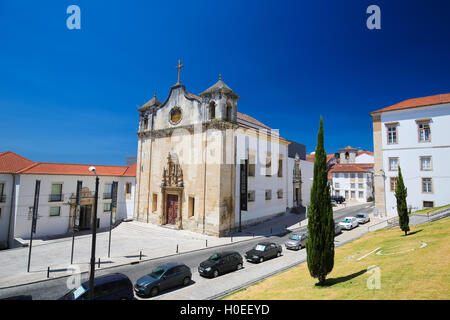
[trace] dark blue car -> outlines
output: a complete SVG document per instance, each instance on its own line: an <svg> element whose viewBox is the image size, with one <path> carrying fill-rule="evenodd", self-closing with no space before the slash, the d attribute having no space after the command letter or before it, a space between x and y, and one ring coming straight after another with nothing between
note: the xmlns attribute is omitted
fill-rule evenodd
<svg viewBox="0 0 450 320"><path fill-rule="evenodd" d="M137 295L142 297L155 296L160 292L167 289L179 286L187 286L191 281L192 274L189 267L181 263L171 262L157 267L148 274L138 279L134 287L134 289Z"/></svg>
<svg viewBox="0 0 450 320"><path fill-rule="evenodd" d="M132 283L128 277L120 273L116 273L94 278L94 300L129 300L134 299L133 287ZM89 281L86 281L79 287L70 291L59 300L89 300Z"/></svg>

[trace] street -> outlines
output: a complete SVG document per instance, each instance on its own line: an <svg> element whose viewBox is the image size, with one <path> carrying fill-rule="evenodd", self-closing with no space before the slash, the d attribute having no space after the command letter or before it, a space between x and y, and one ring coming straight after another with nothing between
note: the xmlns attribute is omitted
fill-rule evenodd
<svg viewBox="0 0 450 320"><path fill-rule="evenodd" d="M127 265L106 269L96 269L96 276L118 272L127 275L133 283L139 278L158 266L171 261L176 261L184 263L190 267L193 275L191 284L184 288L179 288L162 293L153 299L205 299L212 298L248 282L265 277L285 267L305 261L306 257L306 250L292 251L286 250L283 245L283 253L281 257L269 260L261 264L254 264L244 261L244 268L239 271L220 276L214 279L206 279L199 276L197 270L198 264L217 251L232 250L238 251L242 255L255 244L262 241L262 238L256 238L251 240L229 244L216 248L208 248L193 252L181 253L175 257L161 258L132 265ZM34 300L53 300L59 298L69 291L67 285L68 277L56 279L4 289L0 289L0 299L20 295L31 295ZM342 217L355 214L362 211L371 212L373 206L365 204L337 210L334 214L335 221L339 221ZM345 231L340 235L336 237L336 245L340 245L351 236L358 237L366 229L364 225L351 231ZM268 241L283 244L291 234L288 233L280 236L276 235L265 237L264 241ZM88 280L87 272L81 275L81 282ZM306 226L295 231L299 233L306 231Z"/></svg>

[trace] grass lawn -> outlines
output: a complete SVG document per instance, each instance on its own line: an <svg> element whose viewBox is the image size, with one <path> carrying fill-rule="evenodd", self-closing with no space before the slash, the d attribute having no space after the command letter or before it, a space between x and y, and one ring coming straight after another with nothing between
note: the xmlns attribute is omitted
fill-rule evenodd
<svg viewBox="0 0 450 320"><path fill-rule="evenodd" d="M418 214L423 214L425 215L433 213L439 211L443 209L450 208L450 204L448 205L446 205L438 207L424 209L413 212L411 213Z"/></svg>
<svg viewBox="0 0 450 320"><path fill-rule="evenodd" d="M285 272L271 277L228 296L223 299L229 300L264 299L270 300L329 299L351 300L358 299L450 299L450 219L446 218L438 221L410 227L410 235L405 237L403 232L397 227L389 230L380 230L367 234L356 240L336 249L334 269L327 277L329 285L322 287L314 286L318 281L310 276L306 262ZM369 277L373 277L375 270L367 271L370 266L378 266L380 273L380 289L369 289L367 285ZM378 248L382 248L358 261L356 260Z"/></svg>

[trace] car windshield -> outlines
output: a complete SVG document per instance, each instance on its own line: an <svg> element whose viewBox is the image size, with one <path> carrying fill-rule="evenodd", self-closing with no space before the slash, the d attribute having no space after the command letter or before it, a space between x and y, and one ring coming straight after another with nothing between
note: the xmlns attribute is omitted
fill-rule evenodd
<svg viewBox="0 0 450 320"><path fill-rule="evenodd" d="M300 236L298 235L291 235L289 238L289 239L294 240L300 240Z"/></svg>
<svg viewBox="0 0 450 320"><path fill-rule="evenodd" d="M76 300L86 292L86 290L82 285L76 289L74 289L65 296L65 300Z"/></svg>
<svg viewBox="0 0 450 320"><path fill-rule="evenodd" d="M220 255L217 254L213 254L208 260L215 262L216 262L220 259Z"/></svg>
<svg viewBox="0 0 450 320"><path fill-rule="evenodd" d="M166 270L160 267L159 267L155 269L149 274L147 275L149 276L156 279L159 279L165 271Z"/></svg>
<svg viewBox="0 0 450 320"><path fill-rule="evenodd" d="M257 245L253 248L257 251L263 251L265 250L265 246L260 244Z"/></svg>
<svg viewBox="0 0 450 320"><path fill-rule="evenodd" d="M359 218L363 218L366 217L362 214L357 214L356 217Z"/></svg>
<svg viewBox="0 0 450 320"><path fill-rule="evenodd" d="M349 219L343 219L342 222L346 223L350 223L352 221Z"/></svg>

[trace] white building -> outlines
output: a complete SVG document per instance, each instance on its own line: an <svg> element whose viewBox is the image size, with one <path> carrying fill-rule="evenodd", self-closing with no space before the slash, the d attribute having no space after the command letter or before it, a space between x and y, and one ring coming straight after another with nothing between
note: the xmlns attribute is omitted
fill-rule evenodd
<svg viewBox="0 0 450 320"><path fill-rule="evenodd" d="M14 246L14 238L28 239L30 235L36 180L40 180L40 188L37 225L34 236L41 237L57 236L67 234L73 230L75 212L74 207L77 181L82 181L82 189L80 205L79 230L90 229L93 222L93 216L95 181L95 174L88 171L89 165L41 163L33 163L23 168L7 174L2 174L0 180L5 190L10 190L7 194L5 204L0 206L2 210L0 235L4 245L9 241L9 247ZM135 179L136 164L132 166L95 166L99 178L99 195L97 215L99 228L109 227L111 211L111 190L113 181L118 181L117 206L116 216L112 218L114 222L132 218L134 209ZM0 166L4 166L7 162L0 162Z"/></svg>
<svg viewBox="0 0 450 320"><path fill-rule="evenodd" d="M407 203L413 211L425 208L445 205L450 203L450 146L450 93L407 100L386 108L372 112L375 159L375 195L376 209L381 213L390 216L396 216L396 199L394 193L399 166L401 167L403 179L408 192Z"/></svg>

